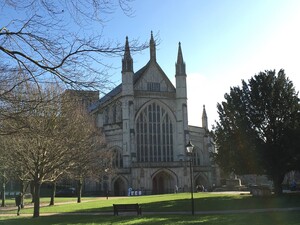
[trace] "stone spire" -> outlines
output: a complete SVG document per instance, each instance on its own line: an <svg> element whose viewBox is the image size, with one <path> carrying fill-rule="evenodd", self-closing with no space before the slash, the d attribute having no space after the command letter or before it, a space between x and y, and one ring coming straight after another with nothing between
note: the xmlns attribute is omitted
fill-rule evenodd
<svg viewBox="0 0 300 225"><path fill-rule="evenodd" d="M131 160L130 156L135 153L133 147L131 146L133 142L133 137L130 132L134 126L134 116L132 112L134 107L133 103L134 97L134 91L133 78L134 74L133 69L133 62L132 58L130 54L130 50L128 41L128 37L126 37L125 50L124 55L122 61L122 81L121 92L122 98L121 96L122 110L121 109L122 117L122 135L121 133L122 140L123 152L122 150L123 163L126 168L130 166Z"/></svg>
<svg viewBox="0 0 300 225"><path fill-rule="evenodd" d="M133 62L130 52L129 44L127 35L126 37L125 50L124 55L122 61L122 72L133 72Z"/></svg>
<svg viewBox="0 0 300 225"><path fill-rule="evenodd" d="M153 37L153 32L151 31L150 47L150 61L156 61L156 44Z"/></svg>
<svg viewBox="0 0 300 225"><path fill-rule="evenodd" d="M133 74L134 76L133 67L133 60L130 54L130 50L128 41L128 37L126 37L125 50L124 55L122 61L122 95L125 96L132 96L133 94Z"/></svg>
<svg viewBox="0 0 300 225"><path fill-rule="evenodd" d="M206 129L208 129L208 120L206 111L205 106L204 104L203 106L202 121L202 127Z"/></svg>
<svg viewBox="0 0 300 225"><path fill-rule="evenodd" d="M178 50L177 61L175 64L175 68L176 72L175 74L176 86L176 98L179 98L184 99L185 102L187 99L187 92L186 79L185 64L183 60L183 56L181 48L181 43L179 42Z"/></svg>
<svg viewBox="0 0 300 225"><path fill-rule="evenodd" d="M177 124L176 124L178 131L177 138L177 147L182 154L185 154L184 150L189 138L188 117L187 96L187 90L186 79L187 77L185 73L185 65L183 61L182 53L181 49L181 45L179 42L178 52L177 63L176 61L175 66L176 74L175 72L176 90L176 110Z"/></svg>
<svg viewBox="0 0 300 225"><path fill-rule="evenodd" d="M183 57L181 48L181 44L179 41L178 53L176 65L176 75L185 75L186 77L185 64L183 60Z"/></svg>

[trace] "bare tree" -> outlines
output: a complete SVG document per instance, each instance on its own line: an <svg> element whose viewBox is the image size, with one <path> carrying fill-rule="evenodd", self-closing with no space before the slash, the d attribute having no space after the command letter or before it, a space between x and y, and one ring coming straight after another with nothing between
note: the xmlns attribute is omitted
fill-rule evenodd
<svg viewBox="0 0 300 225"><path fill-rule="evenodd" d="M77 109L68 102L63 102L58 87L51 86L43 91L32 88L31 92L27 91L26 94L28 100L25 104L29 104L42 96L42 102L39 98L39 105L22 118L24 124L27 124L20 131L11 135L6 144L9 151L7 160L15 167L15 171L19 176L22 181L33 182L34 186L34 217L39 217L40 195L41 183L55 181L63 174L72 171L85 163L92 164L80 167L81 171L81 175L87 176L89 168L97 172L96 168L101 168L102 160L106 158L106 154L101 151L101 147L105 144L101 133L95 128L95 124L89 115L79 108ZM9 126L14 126L15 122L13 119Z"/></svg>
<svg viewBox="0 0 300 225"><path fill-rule="evenodd" d="M64 0L60 1L50 0L5 0L0 3L0 10L2 17L0 24L0 135L10 135L4 143L9 153L6 159L14 167L14 171L22 181L32 181L35 187L34 198L34 217L39 216L39 194L41 183L49 181L54 181L63 173L74 167L81 150L89 149L82 145L76 149L78 139L66 132L71 123L61 113L61 103L54 89L49 89L49 84L63 83L67 87L71 87L75 89L98 89L104 92L112 85L109 79L108 69L111 65L106 63L105 58L122 55L125 46L115 42L104 40L101 27L114 11L120 8L128 15L132 13L129 0ZM148 46L135 42L131 44L131 51L140 51ZM99 30L95 30L95 23L99 25ZM83 172L77 174L87 175ZM87 137L85 141L91 141ZM77 150L79 154L74 154ZM91 27L94 31L90 32Z"/></svg>
<svg viewBox="0 0 300 225"><path fill-rule="evenodd" d="M41 97L37 99L38 95L35 99L28 98L27 93L30 88L28 87L33 84L29 81L29 77L25 74L19 73L1 73L0 77L3 78L0 82L0 115L1 124L0 129L0 135L9 135L19 131L23 128L27 126L24 122L22 118L30 112L34 110L39 104ZM11 126L11 122L14 120L15 121L14 126Z"/></svg>
<svg viewBox="0 0 300 225"><path fill-rule="evenodd" d="M28 99L27 104L38 101L40 102L33 112L33 110L19 117L21 119L25 126L15 134L10 135L7 145L10 150L9 153L8 160L15 166L15 170L19 177L24 182L29 181L27 182L33 181L35 190L34 195L34 204L35 208L34 213L34 217L39 216L39 205L40 189L42 182L51 181L61 174L61 173L70 166L64 162L69 155L69 149L62 149L59 142L60 137L59 135L61 127L60 126L61 119L59 116L59 105L53 100L53 96L50 96L44 93L43 101L40 100L41 94L40 92L33 88L32 87L31 92L27 91L23 99ZM9 125L13 127L17 122L14 118ZM19 109L19 104L15 107Z"/></svg>
<svg viewBox="0 0 300 225"><path fill-rule="evenodd" d="M112 65L106 61L107 57L120 56L124 50L124 46L120 43L109 40L103 38L103 32L102 27L105 23L110 15L116 10L121 8L125 14L130 15L132 12L130 5L131 0L64 0L60 1L52 0L6 0L1 2L0 10L2 17L0 25L0 109L8 99L12 101L9 93L24 83L29 81L35 84L36 88L40 89L47 83L63 82L68 88L71 87L77 89L94 89L96 88L104 93L114 85L110 82L109 70ZM138 51L146 48L145 44L140 45L136 42L133 42L131 50ZM11 114L3 113L3 108L0 112L0 117L11 117Z"/></svg>
<svg viewBox="0 0 300 225"><path fill-rule="evenodd" d="M94 180L98 180L106 168L111 168L111 164L112 156L111 152L107 150L104 136L96 125L95 120L88 112L85 106L80 99L77 99L70 95L67 91L64 97L64 101L63 112L64 116L68 118L64 136L67 137L66 146L73 149L74 163L69 171L69 176L77 181L77 202L81 203L82 188L83 184L86 179Z"/></svg>
<svg viewBox="0 0 300 225"><path fill-rule="evenodd" d="M25 71L30 75L29 79L33 80L38 85L44 82L50 82L57 79L72 87L78 88L87 87L85 88L100 87L104 91L110 83L106 70L108 65L104 62L103 57L119 55L123 52L124 47L118 43L103 40L103 35L101 27L106 22L106 17L115 11L119 7L127 14L131 14L130 0L96 0L66 0L62 1L48 0L5 0L0 10L5 15L6 11L14 11L16 18L9 20L3 20L0 26L0 54L1 58L0 67L0 72ZM131 51L144 49L145 45L134 45ZM93 32L89 31L93 28Z"/></svg>
<svg viewBox="0 0 300 225"><path fill-rule="evenodd" d="M68 177L77 181L77 202L80 203L82 194L82 187L86 179L97 181L108 167L111 169L111 165L112 156L111 152L107 150L104 134L98 129L95 123L95 119L88 112L85 105L80 99L75 98L71 95L68 89L63 95L62 102L62 115L65 119L63 124L64 128L61 132L61 136L64 136L64 147L72 149L72 164L68 170L64 172ZM53 196L51 200L50 205L54 204L55 191L53 191ZM53 183L54 190L56 181L53 182ZM79 92L83 94L85 92Z"/></svg>
<svg viewBox="0 0 300 225"><path fill-rule="evenodd" d="M5 137L1 137L0 135L0 175L1 193L1 207L5 207L6 203L5 193L6 191L6 185L9 179L9 172L8 165L6 159L6 154L4 140Z"/></svg>

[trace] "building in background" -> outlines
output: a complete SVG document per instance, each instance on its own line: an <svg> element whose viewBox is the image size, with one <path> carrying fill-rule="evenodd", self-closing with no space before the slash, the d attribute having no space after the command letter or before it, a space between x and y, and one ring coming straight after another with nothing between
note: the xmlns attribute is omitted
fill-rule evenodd
<svg viewBox="0 0 300 225"><path fill-rule="evenodd" d="M128 38L126 37L125 51L122 61L122 83L95 103L90 106L90 110L96 119L97 126L103 130L109 148L115 152L114 166L117 173L104 181L99 187L102 191L109 190L112 195L127 195L128 189L138 190L145 194L152 194L173 193L177 185L179 191L189 191L190 186L189 165L187 161L185 145L190 141L194 144L193 173L195 186L200 184L209 189L219 184L219 177L218 168L211 162L210 153L215 151L213 143L208 131L208 124L206 112L203 106L202 127L188 126L188 113L186 75L186 67L183 57L180 42L178 48L178 54L175 69L176 87L172 84L156 60L156 45L151 32L150 47L150 60L144 67L134 73Z"/></svg>

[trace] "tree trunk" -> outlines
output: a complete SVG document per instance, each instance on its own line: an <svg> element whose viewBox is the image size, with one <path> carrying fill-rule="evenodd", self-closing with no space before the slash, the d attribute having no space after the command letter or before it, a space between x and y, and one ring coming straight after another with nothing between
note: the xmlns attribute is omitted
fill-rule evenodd
<svg viewBox="0 0 300 225"><path fill-rule="evenodd" d="M52 185L52 190L50 204L48 205L53 206L55 202L56 187L56 182L53 182Z"/></svg>
<svg viewBox="0 0 300 225"><path fill-rule="evenodd" d="M82 180L80 179L79 178L78 183L77 198L77 203L81 203L82 188L83 184Z"/></svg>
<svg viewBox="0 0 300 225"><path fill-rule="evenodd" d="M32 203L34 203L34 196L35 190L34 183L32 180L30 183L30 191L32 198L31 204Z"/></svg>
<svg viewBox="0 0 300 225"><path fill-rule="evenodd" d="M33 216L34 218L39 217L40 211L40 192L41 184L39 180L38 181L34 181L35 192L34 193L34 209Z"/></svg>
<svg viewBox="0 0 300 225"><path fill-rule="evenodd" d="M284 179L284 175L275 175L273 179L274 187L274 191L275 195L281 195L283 194L282 183Z"/></svg>
<svg viewBox="0 0 300 225"><path fill-rule="evenodd" d="M22 193L22 197L21 202L23 203L24 201L25 187L24 182L25 181L21 180L20 187L20 193ZM21 205L22 210L24 208L24 204L22 204Z"/></svg>
<svg viewBox="0 0 300 225"><path fill-rule="evenodd" d="M2 202L1 207L5 207L5 193L6 189L5 178L3 175L2 192L1 190L2 196L1 194L2 198Z"/></svg>

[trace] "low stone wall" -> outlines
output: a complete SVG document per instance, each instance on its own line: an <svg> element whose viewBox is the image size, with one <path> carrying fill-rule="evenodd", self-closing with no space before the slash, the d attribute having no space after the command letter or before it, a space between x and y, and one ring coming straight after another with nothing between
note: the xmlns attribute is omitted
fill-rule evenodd
<svg viewBox="0 0 300 225"><path fill-rule="evenodd" d="M226 182L226 186L229 187L240 187L241 185L241 180L239 179L227 179Z"/></svg>
<svg viewBox="0 0 300 225"><path fill-rule="evenodd" d="M272 193L271 188L269 186L265 186L261 185L262 186L258 186L254 185L256 186L251 186L250 189L250 193L254 196L270 196Z"/></svg>

